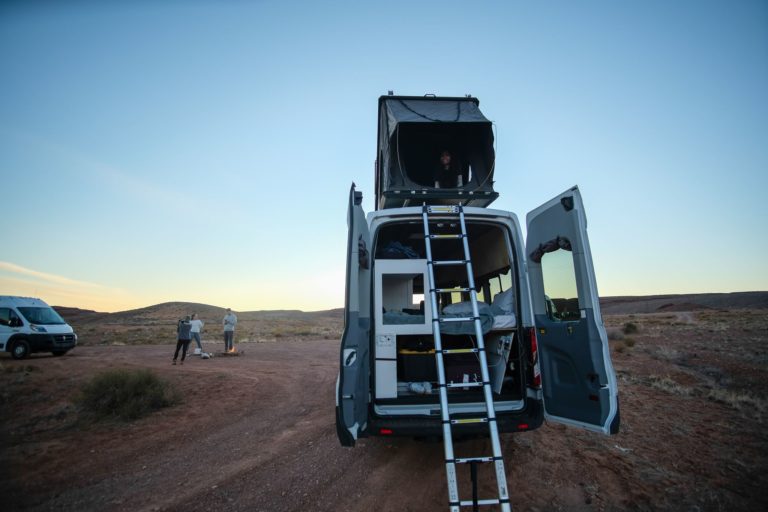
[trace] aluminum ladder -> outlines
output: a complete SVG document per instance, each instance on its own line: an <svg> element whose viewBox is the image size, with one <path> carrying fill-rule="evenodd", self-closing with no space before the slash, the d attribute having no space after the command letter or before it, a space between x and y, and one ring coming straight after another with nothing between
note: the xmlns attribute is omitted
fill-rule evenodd
<svg viewBox="0 0 768 512"><path fill-rule="evenodd" d="M424 205L422 213L429 280L429 289L441 411L446 469L450 508L450 512L459 512L461 507L472 507L475 512L479 506L500 505L502 512L511 512L511 509L490 381L481 323L479 315L477 299L463 206L434 206ZM492 446L492 456L485 456L458 458L454 456L452 425L464 425L472 423L487 423ZM452 418L448 401L448 388L483 387L487 415L475 417ZM459 353L476 353L479 359L482 382L446 383L444 357ZM440 323L473 321L477 343L476 348L454 349L443 349L440 330ZM473 316L460 318L451 317L441 318L438 307L438 294L459 292L470 293ZM468 278L468 288L437 289L434 266L461 266L465 266ZM498 490L498 498L488 499L477 499L477 466L481 463L494 463ZM443 239L461 239L463 244L464 260L433 261L431 242ZM430 214L447 215L458 215L461 233L451 234L431 234L429 227ZM470 464L473 491L471 500L460 500L456 475L456 464Z"/></svg>

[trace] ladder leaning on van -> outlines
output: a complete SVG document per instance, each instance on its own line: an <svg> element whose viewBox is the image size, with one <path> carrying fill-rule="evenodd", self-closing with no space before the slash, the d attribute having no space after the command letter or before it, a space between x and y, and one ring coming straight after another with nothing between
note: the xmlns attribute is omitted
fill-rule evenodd
<svg viewBox="0 0 768 512"><path fill-rule="evenodd" d="M462 206L424 206L422 212L429 281L429 294L431 303L432 321L441 411L448 490L451 512L459 512L460 508L472 506L476 512L479 506L500 505L503 512L511 512L503 460L483 336L463 208ZM452 426L487 422L492 446L492 455L458 458L454 456ZM485 401L486 414L478 417L452 417L448 401L448 388L482 387ZM481 382L446 383L444 358L458 353L477 353L480 365ZM473 321L478 345L474 348L443 349L440 328L441 323ZM438 306L438 294L456 292L469 293L472 307L472 317L441 317ZM436 288L434 266L464 266L467 272L468 288ZM477 499L477 463L494 463L499 497L491 499ZM460 239L463 245L464 259L436 261L432 258L431 240ZM430 214L457 215L462 232L453 234L430 234L429 223ZM456 464L470 464L473 494L471 500L460 500L456 472Z"/></svg>

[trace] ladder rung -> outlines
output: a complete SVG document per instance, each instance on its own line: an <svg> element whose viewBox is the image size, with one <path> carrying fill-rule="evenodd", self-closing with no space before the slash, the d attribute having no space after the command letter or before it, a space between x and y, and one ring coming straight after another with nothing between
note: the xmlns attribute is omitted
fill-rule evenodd
<svg viewBox="0 0 768 512"><path fill-rule="evenodd" d="M441 206L428 206L427 209L428 213L458 213L459 211L458 206L450 206L445 205Z"/></svg>
<svg viewBox="0 0 768 512"><path fill-rule="evenodd" d="M486 499L482 500L478 500L476 504L482 506L491 505L496 505L502 502L498 499ZM460 506L465 507L470 506L474 506L474 502L471 500L463 500L460 502Z"/></svg>
<svg viewBox="0 0 768 512"><path fill-rule="evenodd" d="M474 387L480 387L484 385L484 383L482 382L460 382L456 383L447 383L446 386L448 388L453 388Z"/></svg>
<svg viewBox="0 0 768 512"><path fill-rule="evenodd" d="M441 261L428 261L428 264L432 264L435 266L447 266L454 265L452 266L461 265L466 265L468 262L468 260L445 260Z"/></svg>
<svg viewBox="0 0 768 512"><path fill-rule="evenodd" d="M438 288L433 290L434 292L439 293L444 293L465 292L469 292L472 290L471 289L467 287L465 288Z"/></svg>
<svg viewBox="0 0 768 512"><path fill-rule="evenodd" d="M453 354L472 353L476 353L480 352L481 349L475 348L465 348L461 349L443 349L441 352L444 354Z"/></svg>
<svg viewBox="0 0 768 512"><path fill-rule="evenodd" d="M443 317L445 318L441 318L437 319L441 322L446 323L464 322L469 321L473 321L477 319L479 319L479 317Z"/></svg>
<svg viewBox="0 0 768 512"><path fill-rule="evenodd" d="M460 239L464 237L466 235L460 234L431 234L427 236L431 239Z"/></svg>
<svg viewBox="0 0 768 512"><path fill-rule="evenodd" d="M460 424L465 424L486 423L489 421L488 418L463 418L459 419L454 419L450 420L450 423L455 425Z"/></svg>
<svg viewBox="0 0 768 512"><path fill-rule="evenodd" d="M466 464L474 462L487 463L495 461L493 456L487 456L485 457L476 457L460 458L456 458L454 461L455 464Z"/></svg>

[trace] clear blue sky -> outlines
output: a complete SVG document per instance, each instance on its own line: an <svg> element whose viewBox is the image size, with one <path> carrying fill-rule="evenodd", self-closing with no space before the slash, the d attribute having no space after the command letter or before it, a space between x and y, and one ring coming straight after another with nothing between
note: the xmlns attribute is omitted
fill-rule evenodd
<svg viewBox="0 0 768 512"><path fill-rule="evenodd" d="M390 89L399 94L475 95L497 127L496 207L513 210L520 216L574 184L579 184L586 204L599 289L602 295L768 290L768 203L763 197L768 189L768 5L765 1L389 2L82 2L3 2L0 6L0 294L36 295L56 304L115 310L174 300L196 301L244 310L281 308L324 309L343 305L347 193L352 180L364 191L366 210L372 209L377 97Z"/></svg>

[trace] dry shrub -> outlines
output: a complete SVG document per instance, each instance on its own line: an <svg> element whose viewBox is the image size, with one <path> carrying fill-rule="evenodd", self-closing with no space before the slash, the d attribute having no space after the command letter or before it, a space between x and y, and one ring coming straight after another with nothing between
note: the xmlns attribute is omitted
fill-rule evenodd
<svg viewBox="0 0 768 512"><path fill-rule="evenodd" d="M636 344L635 340L631 338L627 338L624 340L624 344L628 347L630 348L632 347Z"/></svg>
<svg viewBox="0 0 768 512"><path fill-rule="evenodd" d="M609 340L613 341L617 341L625 339L624 338L624 334L620 329L611 327L613 328L607 328L607 333Z"/></svg>
<svg viewBox="0 0 768 512"><path fill-rule="evenodd" d="M756 397L746 392L731 391L726 389L715 388L709 391L707 396L710 400L728 405L738 410L746 410L755 412L761 414L765 412L766 408L766 402L763 398Z"/></svg>
<svg viewBox="0 0 768 512"><path fill-rule="evenodd" d="M622 329L623 333L627 335L637 333L639 332L639 328L638 325L632 322L629 322L625 323Z"/></svg>
<svg viewBox="0 0 768 512"><path fill-rule="evenodd" d="M12 364L4 365L0 363L0 368L3 373L30 373L34 371L38 371L40 369L37 366L21 364L19 365Z"/></svg>
<svg viewBox="0 0 768 512"><path fill-rule="evenodd" d="M656 350L656 354L661 358L672 362L677 361L680 357L680 353L676 350L667 346L661 346Z"/></svg>
<svg viewBox="0 0 768 512"><path fill-rule="evenodd" d="M180 396L172 386L147 369L131 370L120 369L108 371L98 374L83 386L80 396L77 401L84 411L95 419L113 418L127 421L137 419L145 416L156 410L170 406L180 402Z"/></svg>
<svg viewBox="0 0 768 512"><path fill-rule="evenodd" d="M681 385L667 375L665 376L649 375L648 380L651 387L677 395L682 396L690 396L695 394L695 392L692 388Z"/></svg>
<svg viewBox="0 0 768 512"><path fill-rule="evenodd" d="M618 342L614 344L614 351L620 353L622 353L626 351L627 347L622 342Z"/></svg>

